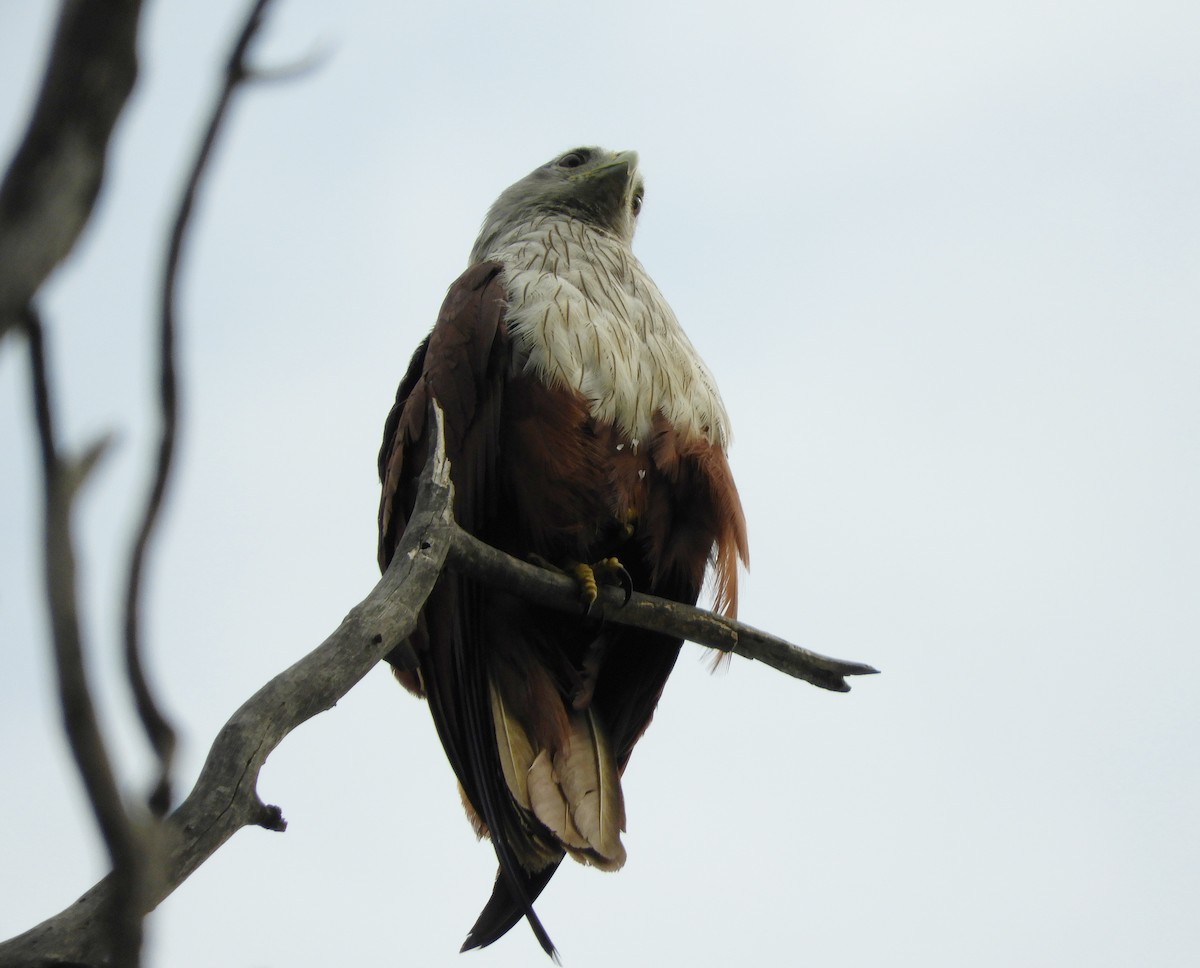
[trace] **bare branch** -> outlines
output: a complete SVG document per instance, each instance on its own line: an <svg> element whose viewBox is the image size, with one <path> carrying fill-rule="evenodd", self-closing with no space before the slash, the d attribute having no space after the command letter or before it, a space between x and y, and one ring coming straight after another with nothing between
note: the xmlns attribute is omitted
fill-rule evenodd
<svg viewBox="0 0 1200 968"><path fill-rule="evenodd" d="M136 42L141 0L113 0L103 4L77 0L64 0L43 82L28 128L0 185L0 339L21 320L23 312L48 275L71 250L86 223L102 183L109 139L137 75Z"/></svg>
<svg viewBox="0 0 1200 968"><path fill-rule="evenodd" d="M592 607L589 618L665 633L702 645L764 662L773 668L827 690L845 692L851 689L843 677L876 673L872 666L830 658L794 645L782 639L711 612L634 591L627 604L618 588L602 588L599 600ZM451 533L453 541L449 556L450 566L486 583L504 589L530 601L561 611L580 612L577 584L567 576L520 561L490 547L456 526Z"/></svg>
<svg viewBox="0 0 1200 968"><path fill-rule="evenodd" d="M264 804L257 793L257 777L268 756L294 728L337 703L364 675L411 634L420 611L443 568L451 543L451 485L443 451L428 462L412 517L390 567L366 599L350 611L336 631L308 655L265 685L232 716L216 737L198 781L189 796L165 821L164 869L152 895L147 896L145 910L152 910L237 831L251 824L281 831L286 826L279 808ZM98 928L114 887L111 874L59 915L0 945L0 966L7 968L63 963L106 965L108 950Z"/></svg>
<svg viewBox="0 0 1200 968"><path fill-rule="evenodd" d="M264 11L271 0L255 0L226 64L222 85L188 177L172 227L160 294L159 376L160 432L157 459L142 519L131 551L125 600L125 664L138 715L159 762L158 777L148 801L153 815L164 816L171 803L170 775L176 740L174 729L160 709L146 678L141 655L140 613L142 578L149 544L159 520L173 460L178 418L178 391L175 352L178 277L184 243L198 191L236 89L251 77L246 60L248 49L263 20Z"/></svg>
<svg viewBox="0 0 1200 968"><path fill-rule="evenodd" d="M83 661L84 644L78 616L71 511L74 495L106 448L101 440L76 460L66 461L57 448L42 326L30 306L35 292L78 239L101 186L109 137L136 78L135 44L141 0L115 0L105 5L64 0L49 65L30 127L0 187L0 337L17 322L27 333L44 487L45 584L65 730L114 870L67 910L0 946L0 967L46 965L137 966L142 942L142 919L241 828L252 824L280 832L287 828L281 808L264 803L257 790L258 774L269 755L294 728L333 705L386 655L416 657L406 643L428 596L446 566L563 612L579 611L577 586L568 578L512 559L466 534L452 521L452 490L439 429L438 452L427 462L416 507L389 569L373 590L315 650L265 685L238 709L218 734L191 794L165 821L137 825L125 807L98 724ZM225 68L223 82L173 222L160 296L160 433L157 460L141 524L131 551L125 609L125 662L140 719L159 759L159 776L149 804L157 817L169 810L174 732L154 700L143 670L139 615L146 556L160 516L173 462L179 402L175 358L178 277L190 216L216 142L239 84L287 75L250 69L246 55L271 0L255 0ZM868 666L820 656L762 632L694 608L639 594L623 604L614 590L605 590L588 619L636 626L750 656L828 690L847 691L846 676L875 672Z"/></svg>
<svg viewBox="0 0 1200 968"><path fill-rule="evenodd" d="M94 447L77 467L71 467L58 453L41 320L29 309L23 316L29 351L34 404L43 468L44 584L53 643L60 704L66 735L78 770L113 865L110 890L99 922L115 966L135 966L138 962L142 937L143 889L147 860L146 851L122 802L111 761L99 727L84 664L84 648L78 615L75 562L70 519L74 494L99 453Z"/></svg>
<svg viewBox="0 0 1200 968"><path fill-rule="evenodd" d="M543 605L567 612L579 611L578 588L570 579L519 561L478 542L459 528L452 518L452 490L441 434L441 413L436 412L438 447L423 473L416 506L388 570L369 595L319 647L263 687L234 714L218 734L192 793L166 821L167 839L163 877L148 900L147 912L163 900L242 826L257 825L280 831L286 826L279 808L265 805L257 793L257 778L268 756L296 726L332 706L376 664L398 646L403 647L442 568L452 567ZM749 656L828 689L846 691L844 676L875 672L868 666L819 656L747 627L680 604L637 594L625 607L612 589L602 600L604 620L647 628ZM0 945L0 967L40 965L49 957L91 964L97 960L95 919L112 887L105 878L71 907L26 933Z"/></svg>

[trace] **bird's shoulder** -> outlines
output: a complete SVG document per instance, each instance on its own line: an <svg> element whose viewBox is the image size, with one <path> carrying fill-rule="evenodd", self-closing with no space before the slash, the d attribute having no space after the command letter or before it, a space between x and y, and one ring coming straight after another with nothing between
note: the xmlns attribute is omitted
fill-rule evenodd
<svg viewBox="0 0 1200 968"><path fill-rule="evenodd" d="M413 354L386 422L377 464L382 488L379 521L379 556L381 568L386 566L411 511L415 496L414 483L421 470L428 447L427 425L430 402L435 400L442 409L448 454L461 459L464 437L490 395L488 385L500 374L506 341L505 317L507 301L503 266L496 261L472 264L449 287L434 326Z"/></svg>

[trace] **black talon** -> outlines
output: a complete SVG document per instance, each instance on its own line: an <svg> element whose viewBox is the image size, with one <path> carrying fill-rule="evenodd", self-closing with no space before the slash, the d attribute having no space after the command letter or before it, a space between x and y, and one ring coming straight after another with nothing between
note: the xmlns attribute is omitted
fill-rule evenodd
<svg viewBox="0 0 1200 968"><path fill-rule="evenodd" d="M598 582L602 581L608 585L618 585L624 592L622 606L628 603L632 595L633 589L633 583L630 574L621 562L616 557L610 557L597 562L592 566Z"/></svg>
<svg viewBox="0 0 1200 968"><path fill-rule="evenodd" d="M633 591L633 583L630 575L623 565L619 567L618 577L620 586L624 592L624 597L622 602L622 606L626 605L630 601Z"/></svg>

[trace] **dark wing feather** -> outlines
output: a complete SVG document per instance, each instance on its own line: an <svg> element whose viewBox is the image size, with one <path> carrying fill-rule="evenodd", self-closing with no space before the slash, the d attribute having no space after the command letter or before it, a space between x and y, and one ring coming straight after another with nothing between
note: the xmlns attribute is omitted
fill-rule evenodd
<svg viewBox="0 0 1200 968"><path fill-rule="evenodd" d="M406 493L405 485L415 480L410 463L406 464L405 457L417 437L423 434L423 423L414 427L415 406L408 409L408 401L421 379L430 336L426 336L415 352L397 390L395 401L385 423L383 440L377 461L380 482L383 488L378 517L379 538L377 556L381 571L386 570L413 507L416 493Z"/></svg>
<svg viewBox="0 0 1200 968"><path fill-rule="evenodd" d="M386 568L412 510L417 480L429 450L427 407L435 399L443 410L446 451L451 464L456 519L467 531L478 532L492 514L504 390L509 370L509 347L504 321L506 303L500 265L486 262L472 267L451 286L432 333L413 358L385 427L385 438L379 461L383 489L380 511L380 566ZM511 851L521 825L504 784L496 743L487 741L493 732L486 659L483 654L483 592L477 585L453 574L442 577L427 603L414 641L420 660L419 689L427 696L439 736L468 800L492 836L503 878L520 916L524 914L543 948L552 955L555 949L533 911L525 873ZM397 675L410 686L403 671Z"/></svg>

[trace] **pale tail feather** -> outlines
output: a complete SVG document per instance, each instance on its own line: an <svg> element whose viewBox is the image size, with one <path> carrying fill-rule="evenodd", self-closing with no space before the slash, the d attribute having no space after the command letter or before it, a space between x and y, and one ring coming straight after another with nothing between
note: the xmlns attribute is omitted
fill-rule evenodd
<svg viewBox="0 0 1200 968"><path fill-rule="evenodd" d="M506 785L522 817L538 816L535 802L537 798L533 786L535 758L531 741L523 726L508 710L498 689L492 684L490 691L498 753ZM561 858L561 850L553 841L549 841L523 820L527 837L513 838L509 845L526 871L538 871ZM539 816L547 827L551 825Z"/></svg>
<svg viewBox="0 0 1200 968"><path fill-rule="evenodd" d="M534 757L531 743L524 729L507 711L497 688L493 684L490 688L492 709L498 749L505 781L516 802L527 811L531 808L527 777Z"/></svg>
<svg viewBox="0 0 1200 968"><path fill-rule="evenodd" d="M620 869L627 857L620 836L625 826L624 804L616 763L603 728L591 710L570 714L569 740L553 757L548 749L534 753L533 745L521 724L509 713L497 688L491 687L491 703L500 761L507 786L518 806L533 813L576 860L606 870Z"/></svg>
<svg viewBox="0 0 1200 968"><path fill-rule="evenodd" d="M577 827L572 816L570 805L565 797L547 751L542 750L534 760L528 772L528 787L532 811L543 824L552 831L565 848L575 851L588 849L589 844Z"/></svg>
<svg viewBox="0 0 1200 968"><path fill-rule="evenodd" d="M620 836L626 824L623 797L616 766L607 738L591 709L571 716L571 747L555 756L555 765L562 791L571 807L571 813L576 826L589 846L587 862L602 869L615 870L623 866L626 854Z"/></svg>

